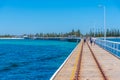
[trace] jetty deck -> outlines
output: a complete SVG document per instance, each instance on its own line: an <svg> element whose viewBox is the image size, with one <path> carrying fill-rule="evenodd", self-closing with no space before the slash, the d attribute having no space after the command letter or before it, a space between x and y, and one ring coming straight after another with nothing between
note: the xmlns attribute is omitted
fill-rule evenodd
<svg viewBox="0 0 120 80"><path fill-rule="evenodd" d="M120 59L116 57L107 51L95 44L91 45L88 43L83 43L83 41L81 41L71 54L61 67L59 69L50 80L120 80Z"/></svg>

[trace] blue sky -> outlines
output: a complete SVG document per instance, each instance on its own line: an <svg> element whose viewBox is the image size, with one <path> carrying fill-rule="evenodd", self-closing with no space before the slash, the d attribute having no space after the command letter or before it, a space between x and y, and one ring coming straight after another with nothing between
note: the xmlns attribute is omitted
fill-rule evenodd
<svg viewBox="0 0 120 80"><path fill-rule="evenodd" d="M73 29L78 30L76 29L80 29L82 33L86 33L90 31L89 30L94 28L94 24L95 24L95 28L96 30L99 29L103 30L103 8L98 7L98 5L105 5L106 7L106 27L109 28L116 28L116 29L120 28L120 1L118 0L0 0L0 34L22 34L27 33L25 34L33 33L37 33L44 32L42 33L55 32L67 32L72 30Z"/></svg>

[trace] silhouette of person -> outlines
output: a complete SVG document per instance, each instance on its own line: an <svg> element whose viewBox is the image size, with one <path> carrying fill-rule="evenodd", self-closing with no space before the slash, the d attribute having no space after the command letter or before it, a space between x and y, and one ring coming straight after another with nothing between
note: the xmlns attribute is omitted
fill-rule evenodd
<svg viewBox="0 0 120 80"><path fill-rule="evenodd" d="M93 42L91 38L90 37L90 41L91 47Z"/></svg>

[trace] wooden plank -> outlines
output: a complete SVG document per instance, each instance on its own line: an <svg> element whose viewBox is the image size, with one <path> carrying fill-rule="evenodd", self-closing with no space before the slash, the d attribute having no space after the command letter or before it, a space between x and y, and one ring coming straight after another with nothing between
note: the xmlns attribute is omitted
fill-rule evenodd
<svg viewBox="0 0 120 80"><path fill-rule="evenodd" d="M119 77L120 73L120 60L114 56L112 54L101 48L97 45L92 45L91 47L93 51L95 54L95 55L99 62L102 67L102 68L104 72L108 78L110 80L120 80L120 75Z"/></svg>
<svg viewBox="0 0 120 80"><path fill-rule="evenodd" d="M71 56L69 58L65 63L62 68L58 71L54 78L50 80L70 80L74 78L75 73L77 65L77 64L79 57L78 56L80 53L81 46L83 42L81 41L77 46L74 51L73 51Z"/></svg>
<svg viewBox="0 0 120 80"><path fill-rule="evenodd" d="M91 53L87 45L88 44L84 44L83 51L83 52L82 56L83 54L82 58L81 67L80 71L79 80L104 80L100 71Z"/></svg>

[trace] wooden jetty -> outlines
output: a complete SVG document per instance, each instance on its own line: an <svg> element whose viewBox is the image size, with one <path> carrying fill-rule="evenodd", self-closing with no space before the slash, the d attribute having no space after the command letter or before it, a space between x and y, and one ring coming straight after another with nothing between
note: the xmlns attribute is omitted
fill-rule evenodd
<svg viewBox="0 0 120 80"><path fill-rule="evenodd" d="M91 45L88 43L84 43L82 39L81 41L73 51L71 54L62 65L51 78L50 80L120 80L120 75L119 77L120 71L120 59L116 57L110 53L105 50L101 48L97 45L96 44Z"/></svg>

